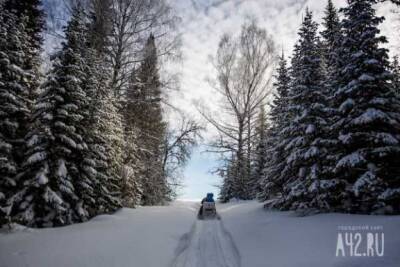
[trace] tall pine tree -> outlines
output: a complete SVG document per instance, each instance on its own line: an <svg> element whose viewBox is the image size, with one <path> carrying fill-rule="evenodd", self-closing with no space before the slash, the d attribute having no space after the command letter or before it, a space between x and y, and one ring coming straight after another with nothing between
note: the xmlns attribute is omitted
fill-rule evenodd
<svg viewBox="0 0 400 267"><path fill-rule="evenodd" d="M251 171L250 180L250 185L249 185L251 193L250 198L255 198L261 191L259 180L264 177L267 158L267 150L268 132L267 117L264 106L265 105L261 104L259 109L258 117L256 121L255 134L254 138L255 148L252 157Z"/></svg>
<svg viewBox="0 0 400 267"><path fill-rule="evenodd" d="M232 155L230 159L225 160L226 164L224 169L220 171L220 175L223 180L220 192L219 197L220 200L225 203L232 199L238 197L235 193L235 175L237 168L237 161L233 152Z"/></svg>
<svg viewBox="0 0 400 267"><path fill-rule="evenodd" d="M274 97L269 114L270 124L266 150L266 156L267 154L265 173L260 181L261 185L261 191L258 197L261 200L266 200L275 197L283 191L284 178L283 174L286 167L285 160L287 154L284 148L283 137L286 134L283 131L288 125L292 118L292 114L289 109L289 100L288 95L290 88L291 80L287 63L283 52L280 58L274 85L275 92Z"/></svg>
<svg viewBox="0 0 400 267"><path fill-rule="evenodd" d="M121 175L123 160L123 146L124 142L123 137L122 119L117 109L117 102L112 91L109 86L108 68L105 66L104 59L93 53L92 56L86 56L86 75L85 88L90 100L89 103L89 115L86 122L89 127L87 139L88 145L88 158L94 159L95 174L89 178L93 181L94 191L94 200L92 208L93 214L114 211L121 206ZM87 51L91 51L90 46Z"/></svg>
<svg viewBox="0 0 400 267"><path fill-rule="evenodd" d="M288 151L288 155L286 158L285 183L284 187L283 208L298 210L323 207L325 205L320 196L321 190L324 186L323 176L326 171L324 159L326 155L326 147L329 142L324 136L324 132L327 122L325 110L327 106L327 100L323 88L323 80L322 63L320 49L320 44L317 34L317 25L313 20L311 12L307 10L304 20L299 32L300 39L296 47L296 54L292 63L293 75L291 89L289 93L290 101L290 112L293 112L294 118L285 130L286 134L284 142L286 151Z"/></svg>
<svg viewBox="0 0 400 267"><path fill-rule="evenodd" d="M162 203L168 199L169 191L168 185L162 167L162 149L166 126L162 116L161 99L161 85L158 72L157 53L154 36L150 35L144 48L143 55L143 60L134 75L133 83L127 94L126 120L128 128L132 131L136 133L136 141L138 148L140 170L137 172L140 178L142 189L142 203L145 205L153 205Z"/></svg>
<svg viewBox="0 0 400 267"><path fill-rule="evenodd" d="M394 87L397 97L400 97L400 67L399 56L395 56L393 59L392 65L391 66L394 77L393 83Z"/></svg>
<svg viewBox="0 0 400 267"><path fill-rule="evenodd" d="M338 159L336 151L339 147L339 143L334 130L335 124L340 118L340 113L333 106L333 102L338 85L338 81L340 74L339 70L340 60L340 44L343 39L341 24L337 10L331 0L329 0L325 12L322 24L325 27L321 33L322 39L322 65L324 74L322 88L326 97L326 106L324 109L326 124L323 128L323 134L325 141L325 150L324 163L323 182L320 184L318 209L327 211L336 210L342 205L341 201L343 192L346 185L345 181L339 177L332 176L332 170L335 166Z"/></svg>
<svg viewBox="0 0 400 267"><path fill-rule="evenodd" d="M84 138L87 128L82 123L88 114L87 105L88 100L85 92L82 88L82 80L84 76L82 65L82 50L85 46L85 37L86 28L84 24L83 11L78 7L74 11L65 31L66 39L61 50L53 64L53 67L43 87L43 92L35 108L36 128L29 134L28 149L24 166L24 186L13 198L13 215L15 220L30 226L43 226L62 225L84 220L88 218L89 214L88 208L94 196L92 180L86 174L95 172L92 160L86 158L88 147Z"/></svg>
<svg viewBox="0 0 400 267"><path fill-rule="evenodd" d="M45 23L44 12L42 9L42 0L23 0L25 1L17 0L4 0L4 9L15 14L18 14L20 20L25 16L27 19L25 28L27 33L30 37L31 43L32 48L37 51L41 50L41 46L43 41L42 33Z"/></svg>
<svg viewBox="0 0 400 267"><path fill-rule="evenodd" d="M324 13L325 13L322 24L324 26L324 30L321 32L323 49L323 54L325 65L329 68L335 66L337 58L336 49L338 46L341 38L341 27L337 9L332 2L332 0L328 0L328 3Z"/></svg>
<svg viewBox="0 0 400 267"><path fill-rule="evenodd" d="M85 67L85 76L83 82L83 87L89 99L88 104L89 113L85 122L89 127L87 139L88 145L88 157L94 160L95 175L91 177L94 187L94 200L92 210L94 214L106 212L114 211L121 206L121 194L122 180L121 176L123 160L123 132L122 119L117 108L117 102L109 85L111 71L107 63L106 46L107 33L107 29L101 29L107 26L97 22L98 20L92 15L88 24L87 45L84 52Z"/></svg>
<svg viewBox="0 0 400 267"><path fill-rule="evenodd" d="M27 132L27 127L29 120L29 86L28 82L32 74L30 70L26 68L26 54L29 44L29 38L25 32L25 19L18 20L14 14L0 7L0 114L0 213L1 217L9 216L11 208L8 203L13 194L18 188L20 183L19 170L25 149L24 139Z"/></svg>
<svg viewBox="0 0 400 267"><path fill-rule="evenodd" d="M334 170L335 176L346 181L347 185L343 193L342 209L346 211L367 213L376 212L396 213L400 212L400 166L400 142L399 99L394 97L393 80L393 74L389 71L388 50L379 46L386 42L386 38L379 35L378 25L383 21L383 17L377 17L373 5L378 1L374 0L349 0L347 8L341 9L345 16L342 25L344 32L344 38L341 44L339 86L335 94L334 104L341 114L341 118L335 124L335 131L340 141L340 149L337 154L338 160Z"/></svg>
<svg viewBox="0 0 400 267"><path fill-rule="evenodd" d="M39 82L41 74L40 73L41 62L40 55L42 47L43 39L42 33L45 26L45 15L43 9L41 0L4 0L4 9L16 15L16 23L25 23L25 32L29 40L29 45L24 52L24 68L31 71L31 75L28 80L29 92L29 100L30 98L29 108L31 109L34 102L38 94Z"/></svg>

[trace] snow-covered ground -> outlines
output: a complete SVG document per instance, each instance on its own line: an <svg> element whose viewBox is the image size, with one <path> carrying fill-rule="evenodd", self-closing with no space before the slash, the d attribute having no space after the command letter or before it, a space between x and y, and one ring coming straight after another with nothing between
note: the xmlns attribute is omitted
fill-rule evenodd
<svg viewBox="0 0 400 267"><path fill-rule="evenodd" d="M288 212L275 212L263 210L261 204L252 202L226 204L219 207L220 212L225 227L231 234L241 256L241 266L246 267L363 267L400 267L400 216L379 216L336 214L323 214L305 217L297 217ZM357 232L361 234L361 242L357 250L362 254L366 251L366 233L371 232L384 233L384 255L380 257L349 256L349 251L345 244L346 254L344 258L341 253L336 257L337 242L339 233L343 234L346 232L353 234L353 253L357 242L354 237ZM377 227L377 230L364 231L364 230L347 231L341 230L350 227L360 227Z"/></svg>
<svg viewBox="0 0 400 267"><path fill-rule="evenodd" d="M37 229L28 229L14 233L0 234L0 267L15 267L19 266L40 267L146 267L163 267L168 265L174 257L176 248L183 234L189 231L193 224L197 206L192 202L175 202L171 206L161 207L142 207L135 209L123 209L113 215L104 215L98 216L88 222L59 228Z"/></svg>
<svg viewBox="0 0 400 267"><path fill-rule="evenodd" d="M0 233L0 267L29 266L41 267L56 266L154 267L267 267L321 267L376 266L383 267L400 266L400 216L371 216L336 214L326 214L303 217L297 217L287 212L274 212L262 210L262 205L256 202L241 202L217 205L222 220L196 221L197 203L178 201L166 207L146 207L135 209L123 209L115 214L99 216L89 222L60 228L46 229L20 229L12 233L6 232ZM335 256L338 233L344 233L343 228L348 226L361 226L378 227L377 232L384 232L384 256L367 257ZM364 251L364 239L359 246L359 251ZM367 232L361 230L361 238Z"/></svg>
<svg viewBox="0 0 400 267"><path fill-rule="evenodd" d="M174 260L172 266L175 267L204 267L208 266L223 267L240 267L240 255L236 246L229 232L227 232L220 220L200 220L195 222L190 232L184 235L180 243Z"/></svg>

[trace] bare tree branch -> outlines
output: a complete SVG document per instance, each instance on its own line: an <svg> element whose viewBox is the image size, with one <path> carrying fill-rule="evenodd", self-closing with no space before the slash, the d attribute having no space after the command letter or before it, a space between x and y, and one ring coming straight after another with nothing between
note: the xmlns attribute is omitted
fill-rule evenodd
<svg viewBox="0 0 400 267"><path fill-rule="evenodd" d="M264 103L266 98L270 93L271 70L275 63L276 59L276 55L275 46L273 40L264 29L259 28L254 21L243 25L240 36L235 38L225 34L221 38L216 56L213 62L217 77L209 83L221 97L222 101L220 110L225 113L218 117L212 114L205 108L198 105L198 110L205 120L215 128L219 133L219 137L208 145L212 148L207 151L230 155L226 160L230 161L234 155L236 167L233 175L244 188L246 177L250 176L250 168L249 167L253 144L252 139L254 135L254 119L260 107Z"/></svg>

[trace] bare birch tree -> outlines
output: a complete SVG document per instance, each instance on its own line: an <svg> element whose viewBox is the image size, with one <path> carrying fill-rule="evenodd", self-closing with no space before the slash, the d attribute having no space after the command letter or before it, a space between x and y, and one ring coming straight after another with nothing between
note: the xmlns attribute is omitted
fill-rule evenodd
<svg viewBox="0 0 400 267"><path fill-rule="evenodd" d="M232 196L247 200L251 195L249 191L250 162L252 150L252 139L254 135L254 119L260 107L270 92L269 88L270 82L270 71L276 59L275 45L272 38L267 34L266 30L258 27L254 22L243 24L239 37L233 37L226 34L221 38L216 56L213 63L218 76L211 83L216 92L222 97L221 109L222 117L218 117L206 112L204 108L200 108L200 112L206 120L218 130L219 136L211 145L213 152L226 153L231 158L234 151L235 168L229 172L234 176L229 178L233 182Z"/></svg>

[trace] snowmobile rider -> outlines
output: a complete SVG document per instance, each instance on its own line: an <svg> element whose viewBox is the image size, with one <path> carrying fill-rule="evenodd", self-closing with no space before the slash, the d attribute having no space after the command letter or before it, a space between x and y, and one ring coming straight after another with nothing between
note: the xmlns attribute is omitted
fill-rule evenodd
<svg viewBox="0 0 400 267"><path fill-rule="evenodd" d="M207 196L206 197L202 199L200 208L199 213L201 216L203 212L203 203L206 202L215 202L213 198L213 193L207 193Z"/></svg>

